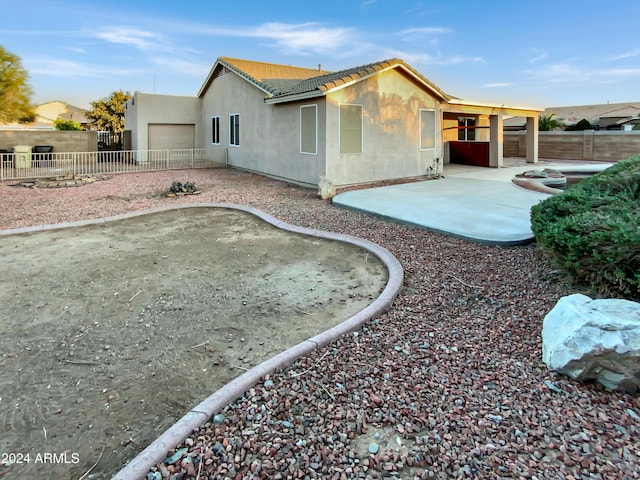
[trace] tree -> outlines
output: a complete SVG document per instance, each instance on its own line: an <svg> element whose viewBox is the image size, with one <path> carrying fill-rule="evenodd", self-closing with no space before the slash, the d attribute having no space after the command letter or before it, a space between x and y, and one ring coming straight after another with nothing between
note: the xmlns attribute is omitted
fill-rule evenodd
<svg viewBox="0 0 640 480"><path fill-rule="evenodd" d="M75 121L71 120L64 120L59 118L54 121L54 126L56 130L62 131L77 130L75 131L83 130L81 124Z"/></svg>
<svg viewBox="0 0 640 480"><path fill-rule="evenodd" d="M100 130L109 131L118 137L124 131L124 115L125 111L124 107L127 100L131 98L131 95L120 90L112 92L109 96L97 101L91 102L89 111L86 116L93 120L95 127Z"/></svg>
<svg viewBox="0 0 640 480"><path fill-rule="evenodd" d="M31 121L35 118L35 113L31 101L32 90L28 82L29 77L27 72L22 66L20 58L16 55L9 52L0 45L0 121L7 123L17 121L24 123Z"/></svg>
<svg viewBox="0 0 640 480"><path fill-rule="evenodd" d="M539 131L550 131L563 128L564 124L561 119L556 119L552 117L556 114L552 113L548 115L542 114L539 117Z"/></svg>
<svg viewBox="0 0 640 480"><path fill-rule="evenodd" d="M577 131L592 130L593 130L593 127L589 121L583 118L583 119L576 123L575 128Z"/></svg>

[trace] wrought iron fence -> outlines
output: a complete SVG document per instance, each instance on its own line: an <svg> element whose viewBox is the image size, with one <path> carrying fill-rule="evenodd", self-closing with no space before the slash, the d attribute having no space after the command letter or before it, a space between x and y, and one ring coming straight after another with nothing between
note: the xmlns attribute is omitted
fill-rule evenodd
<svg viewBox="0 0 640 480"><path fill-rule="evenodd" d="M140 150L118 151L82 152L16 153L0 153L0 181L7 179L30 179L48 177L108 174L178 169L211 168L223 166L227 163L226 150L188 149L176 149L174 150Z"/></svg>

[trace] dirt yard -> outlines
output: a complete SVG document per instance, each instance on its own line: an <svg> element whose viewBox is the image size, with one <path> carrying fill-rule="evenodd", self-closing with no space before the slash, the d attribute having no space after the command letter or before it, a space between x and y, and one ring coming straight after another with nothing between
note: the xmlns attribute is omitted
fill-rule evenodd
<svg viewBox="0 0 640 480"><path fill-rule="evenodd" d="M342 321L368 305L383 290L388 275L380 262L355 246L284 232L249 214L232 210L192 208L148 215L105 224L0 238L0 256L2 260L0 362L0 403L1 449L5 463L11 458L22 463L0 467L0 476L9 479L37 478L80 479L102 456L98 466L85 478L106 479L191 408L234 377L276 353Z"/></svg>

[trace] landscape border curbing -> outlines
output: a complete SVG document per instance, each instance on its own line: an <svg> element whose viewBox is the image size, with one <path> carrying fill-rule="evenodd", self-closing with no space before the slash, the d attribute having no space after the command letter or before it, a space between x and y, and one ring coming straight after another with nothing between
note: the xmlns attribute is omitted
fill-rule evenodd
<svg viewBox="0 0 640 480"><path fill-rule="evenodd" d="M401 264L387 249L367 240L350 235L297 226L279 220L255 208L229 203L197 203L193 204L168 206L142 210L108 217L55 224L51 224L5 230L0 230L0 237L10 235L34 233L59 229L99 224L172 210L191 208L223 208L243 211L254 215L266 222L285 231L348 243L367 250L378 258L388 270L388 281L380 295L364 309L343 322L276 355L254 367L225 385L194 407L150 444L114 476L111 480L139 480L145 478L150 469L162 461L169 451L185 440L191 433L224 407L241 396L265 376L290 364L302 356L331 343L346 333L357 330L366 322L389 308L398 294L403 284L404 274Z"/></svg>

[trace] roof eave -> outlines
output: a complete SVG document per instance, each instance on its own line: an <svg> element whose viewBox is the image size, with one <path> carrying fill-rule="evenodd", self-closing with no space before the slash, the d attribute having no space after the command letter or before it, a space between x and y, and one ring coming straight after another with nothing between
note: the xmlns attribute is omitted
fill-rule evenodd
<svg viewBox="0 0 640 480"><path fill-rule="evenodd" d="M480 107L498 109L512 110L516 111L519 110L525 112L534 112L539 113L545 110L544 108L529 106L520 106L504 104L498 104L487 102L469 101L457 98L452 98L447 102L451 105L455 105L476 107ZM515 114L514 116L519 116Z"/></svg>
<svg viewBox="0 0 640 480"><path fill-rule="evenodd" d="M230 71L268 95L272 95L274 93L269 91L247 75L243 75L237 68L220 59L218 59L210 71L205 81L199 91L197 95L200 99L204 95L213 81L214 74L218 66L226 67Z"/></svg>
<svg viewBox="0 0 640 480"><path fill-rule="evenodd" d="M448 101L452 98L428 82L405 65L404 62L399 61L398 63L393 63L381 69L372 71L365 75L326 90L324 94L332 93L339 90L347 87L366 79L386 71L398 68L402 68L407 73L417 82L420 84L442 101Z"/></svg>
<svg viewBox="0 0 640 480"><path fill-rule="evenodd" d="M302 93L302 94L289 95L278 97L268 97L264 100L266 104L272 104L285 103L309 99L314 98L321 97L325 95L325 93L318 90L314 90L314 91Z"/></svg>

